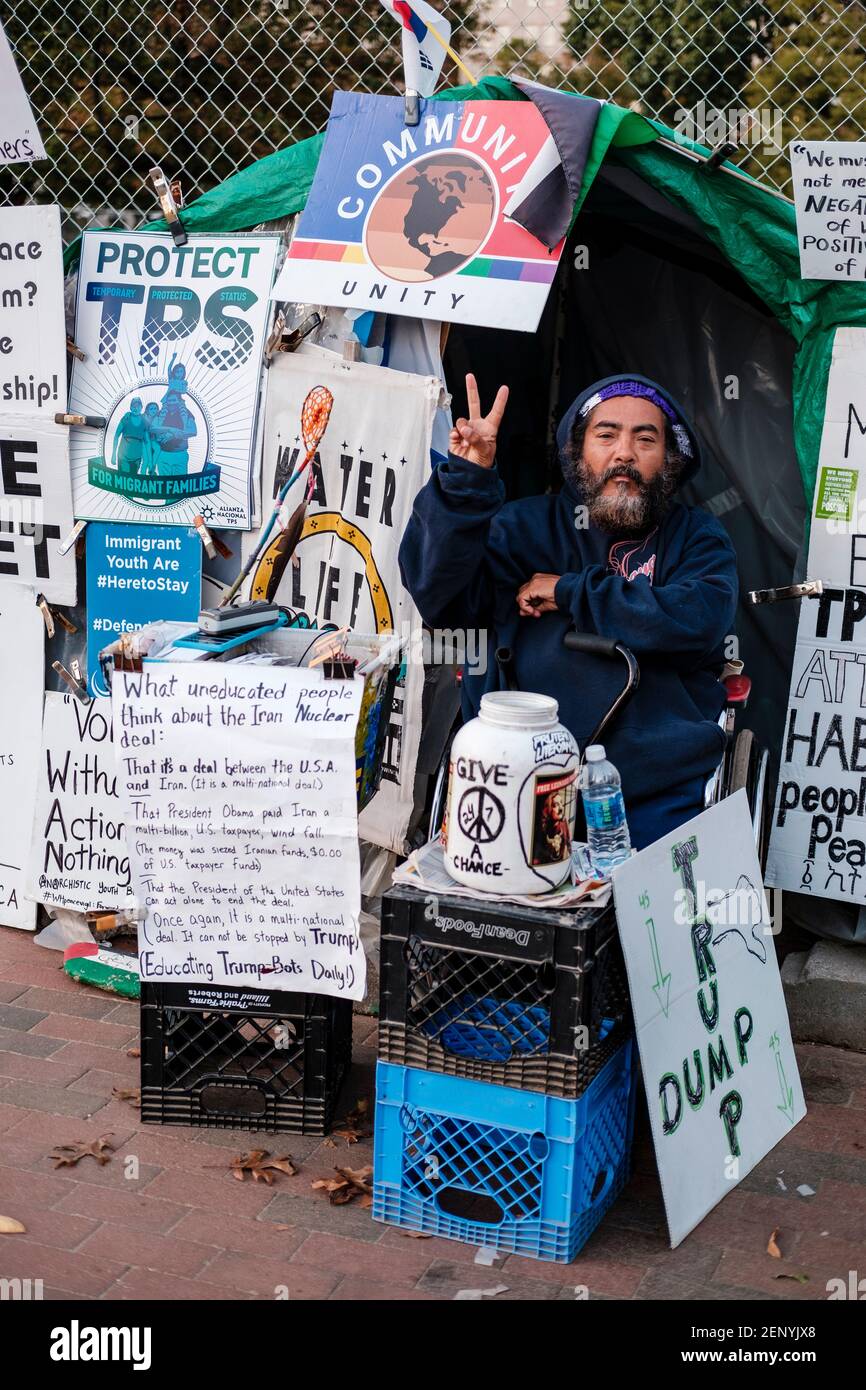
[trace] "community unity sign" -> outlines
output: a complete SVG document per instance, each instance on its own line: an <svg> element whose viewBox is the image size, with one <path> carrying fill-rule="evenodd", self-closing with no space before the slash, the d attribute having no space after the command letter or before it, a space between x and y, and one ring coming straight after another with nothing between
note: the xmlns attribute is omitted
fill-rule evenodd
<svg viewBox="0 0 866 1390"><path fill-rule="evenodd" d="M414 317L535 331L558 265L562 244L550 251L529 232L505 215L506 204L550 137L547 125L533 103L505 103L494 101L425 103L418 127L405 126L403 99L337 92L334 96L326 137L311 191L274 293L274 298L358 308Z"/></svg>

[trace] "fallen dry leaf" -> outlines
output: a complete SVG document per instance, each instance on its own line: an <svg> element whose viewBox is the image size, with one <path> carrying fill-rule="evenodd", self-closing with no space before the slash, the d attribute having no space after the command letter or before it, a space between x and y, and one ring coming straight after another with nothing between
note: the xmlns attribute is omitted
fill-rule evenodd
<svg viewBox="0 0 866 1390"><path fill-rule="evenodd" d="M229 1166L235 1179L243 1182L246 1171L250 1173L254 1181L262 1180L268 1185L273 1185L276 1173L281 1172L288 1176L294 1176L298 1171L292 1160L291 1154L272 1159L268 1150L254 1150L230 1160Z"/></svg>
<svg viewBox="0 0 866 1390"><path fill-rule="evenodd" d="M134 1058L139 1058L141 1054L140 1047L132 1047L126 1051L127 1057Z"/></svg>
<svg viewBox="0 0 866 1390"><path fill-rule="evenodd" d="M774 1258L781 1259L782 1255L776 1240L779 1233L779 1228L775 1228L770 1235L767 1247L767 1253Z"/></svg>
<svg viewBox="0 0 866 1390"><path fill-rule="evenodd" d="M348 1146L372 1135L372 1129L367 1118L369 1109L369 1101L362 1097L342 1121L339 1121L337 1126L332 1132L334 1137L343 1138Z"/></svg>
<svg viewBox="0 0 866 1390"><path fill-rule="evenodd" d="M369 1207L372 1203L372 1186L370 1182L374 1169L368 1166L358 1170L347 1168L335 1167L336 1178L321 1178L311 1184L313 1189L326 1191L331 1205L344 1205L358 1198L360 1207Z"/></svg>
<svg viewBox="0 0 866 1390"><path fill-rule="evenodd" d="M140 1108L141 1100L141 1096L140 1087L126 1089L117 1087L112 1087L112 1098L121 1101L128 1101L134 1108Z"/></svg>
<svg viewBox="0 0 866 1390"><path fill-rule="evenodd" d="M432 1234L413 1230L403 1230L400 1234L406 1238L419 1239L428 1239L432 1238Z"/></svg>
<svg viewBox="0 0 866 1390"><path fill-rule="evenodd" d="M774 1276L775 1279L780 1279L791 1280L803 1284L809 1282L809 1276L804 1273L789 1274L787 1273L779 1273Z"/></svg>
<svg viewBox="0 0 866 1390"><path fill-rule="evenodd" d="M14 1218L0 1215L0 1234L17 1234L26 1232L26 1227L20 1222Z"/></svg>
<svg viewBox="0 0 866 1390"><path fill-rule="evenodd" d="M336 1141L332 1138L326 1137L323 1142L325 1147L332 1148L337 1148Z"/></svg>
<svg viewBox="0 0 866 1390"><path fill-rule="evenodd" d="M74 1165L87 1156L91 1156L101 1165L108 1163L115 1148L107 1142L113 1135L109 1133L87 1144L82 1142L59 1146L49 1155L54 1161L55 1168Z"/></svg>

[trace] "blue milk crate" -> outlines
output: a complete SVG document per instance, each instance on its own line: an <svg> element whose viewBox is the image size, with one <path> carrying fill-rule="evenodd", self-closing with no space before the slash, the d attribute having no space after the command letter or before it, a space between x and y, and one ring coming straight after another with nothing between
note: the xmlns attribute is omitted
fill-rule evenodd
<svg viewBox="0 0 866 1390"><path fill-rule="evenodd" d="M377 1221L548 1261L568 1262L574 1259L628 1180L634 1119L633 1043L630 1039L614 1054L581 1097L571 1100L380 1062L377 1069L373 1216Z"/></svg>

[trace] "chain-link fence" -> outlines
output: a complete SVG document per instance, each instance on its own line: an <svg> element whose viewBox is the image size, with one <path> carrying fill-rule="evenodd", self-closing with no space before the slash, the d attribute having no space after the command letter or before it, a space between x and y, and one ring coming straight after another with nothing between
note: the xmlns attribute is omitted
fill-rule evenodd
<svg viewBox="0 0 866 1390"><path fill-rule="evenodd" d="M64 209L66 236L85 226L117 222L133 227L156 212L146 170L156 162L181 180L187 201L253 161L323 128L334 86L392 93L401 86L400 33L394 18L372 0L6 0L2 17L47 148L49 161L0 170L0 195L7 201L58 201ZM715 147L731 139L743 167L784 189L787 185L786 144L792 137L860 139L866 130L866 5L849 0L738 0L604 0L455 0L442 6L454 24L454 44L477 74L519 74L628 106ZM462 80L448 60L443 81Z"/></svg>

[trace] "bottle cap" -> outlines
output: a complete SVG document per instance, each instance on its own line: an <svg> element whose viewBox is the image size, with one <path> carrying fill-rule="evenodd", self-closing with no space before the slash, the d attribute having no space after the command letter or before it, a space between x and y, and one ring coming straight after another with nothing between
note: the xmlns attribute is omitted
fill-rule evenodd
<svg viewBox="0 0 866 1390"><path fill-rule="evenodd" d="M604 746L599 744L588 745L585 751L585 761L590 762L598 762L606 759L606 755Z"/></svg>

